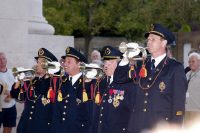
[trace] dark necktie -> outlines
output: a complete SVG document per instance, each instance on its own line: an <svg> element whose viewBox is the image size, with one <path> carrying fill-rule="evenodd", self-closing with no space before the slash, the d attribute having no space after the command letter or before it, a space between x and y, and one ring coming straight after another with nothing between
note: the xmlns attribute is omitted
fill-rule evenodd
<svg viewBox="0 0 200 133"><path fill-rule="evenodd" d="M112 77L108 76L107 79L107 83L110 84L110 78Z"/></svg>
<svg viewBox="0 0 200 133"><path fill-rule="evenodd" d="M72 85L72 77L69 77L70 84Z"/></svg>
<svg viewBox="0 0 200 133"><path fill-rule="evenodd" d="M155 59L152 59L151 64L151 75L154 75L155 73Z"/></svg>

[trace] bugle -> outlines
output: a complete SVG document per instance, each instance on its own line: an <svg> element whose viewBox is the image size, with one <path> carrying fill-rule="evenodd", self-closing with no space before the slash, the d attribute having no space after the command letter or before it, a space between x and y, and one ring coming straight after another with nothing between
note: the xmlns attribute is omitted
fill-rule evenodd
<svg viewBox="0 0 200 133"><path fill-rule="evenodd" d="M104 74L103 70L99 65L92 63L89 64L83 63L80 64L80 69L84 76L88 79L96 79L101 78Z"/></svg>
<svg viewBox="0 0 200 133"><path fill-rule="evenodd" d="M17 78L18 81L22 80L25 81L33 79L35 76L35 70L33 69L26 69L22 67L15 67L12 69L13 75L16 79Z"/></svg>
<svg viewBox="0 0 200 133"><path fill-rule="evenodd" d="M146 48L139 46L139 44L134 42L128 43L122 42L119 46L119 51L125 54L125 55L128 59L139 60L145 59L147 57L147 53ZM142 55L139 54L142 53Z"/></svg>

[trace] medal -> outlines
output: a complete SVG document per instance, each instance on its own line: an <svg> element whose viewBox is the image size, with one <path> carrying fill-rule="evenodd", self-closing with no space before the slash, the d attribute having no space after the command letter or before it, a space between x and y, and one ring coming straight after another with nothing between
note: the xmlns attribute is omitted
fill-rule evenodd
<svg viewBox="0 0 200 133"><path fill-rule="evenodd" d="M120 91L120 100L123 100L124 98L124 91Z"/></svg>
<svg viewBox="0 0 200 133"><path fill-rule="evenodd" d="M163 92L166 87L165 83L163 81L161 82L160 82L159 86L160 92Z"/></svg>
<svg viewBox="0 0 200 133"><path fill-rule="evenodd" d="M124 96L122 94L120 97L120 100L123 100L124 98Z"/></svg>
<svg viewBox="0 0 200 133"><path fill-rule="evenodd" d="M109 89L109 96L108 103L112 103L113 99L112 101L112 94L114 93L113 89Z"/></svg>
<svg viewBox="0 0 200 133"><path fill-rule="evenodd" d="M121 99L120 98L119 92L116 97L117 100Z"/></svg>
<svg viewBox="0 0 200 133"><path fill-rule="evenodd" d="M108 103L112 103L112 96L110 94L108 101Z"/></svg>
<svg viewBox="0 0 200 133"><path fill-rule="evenodd" d="M79 105L82 101L80 99L76 98L77 105Z"/></svg>
<svg viewBox="0 0 200 133"><path fill-rule="evenodd" d="M50 100L44 97L44 96L40 99L42 100L42 104L45 106L50 103Z"/></svg>
<svg viewBox="0 0 200 133"><path fill-rule="evenodd" d="M114 100L113 103L113 105L115 108L119 106L119 100Z"/></svg>

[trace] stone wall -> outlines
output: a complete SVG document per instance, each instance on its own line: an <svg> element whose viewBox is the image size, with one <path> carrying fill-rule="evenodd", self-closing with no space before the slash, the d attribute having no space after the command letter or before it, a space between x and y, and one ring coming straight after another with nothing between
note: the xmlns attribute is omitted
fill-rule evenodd
<svg viewBox="0 0 200 133"><path fill-rule="evenodd" d="M37 52L39 48L44 47L48 49L54 53L59 59L61 55L63 55L65 50L67 46L74 46L74 36L63 36L53 35L54 31L53 27L49 24L43 16L42 11L42 0L0 0L0 38L0 52L5 52L7 56L8 60L8 68L19 67L23 67L28 68L33 66L34 61L34 57L37 56Z"/></svg>

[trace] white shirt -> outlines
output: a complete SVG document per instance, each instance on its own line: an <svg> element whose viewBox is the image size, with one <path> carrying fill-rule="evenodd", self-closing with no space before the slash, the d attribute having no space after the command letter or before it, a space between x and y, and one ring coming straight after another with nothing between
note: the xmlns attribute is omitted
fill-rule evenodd
<svg viewBox="0 0 200 133"><path fill-rule="evenodd" d="M9 91L10 93L12 86L13 85L15 80L11 70L9 69L5 72L0 72L0 81L3 86L3 91L1 96L0 101L2 105L2 108L9 108L15 105L15 100L13 99L10 100L10 102L5 102L4 99L5 99L7 95L4 94L6 93L4 92Z"/></svg>
<svg viewBox="0 0 200 133"><path fill-rule="evenodd" d="M81 72L73 76L70 76L69 75L69 79L72 77L72 84L73 86L75 82L79 79L82 74Z"/></svg>
<svg viewBox="0 0 200 133"><path fill-rule="evenodd" d="M110 85L113 81L113 74L110 78L110 83L109 83Z"/></svg>
<svg viewBox="0 0 200 133"><path fill-rule="evenodd" d="M165 58L166 54L165 52L164 54L160 56L155 58L155 60L152 56L151 59L151 60L154 59L155 61L154 65L155 65L156 68L160 62Z"/></svg>

